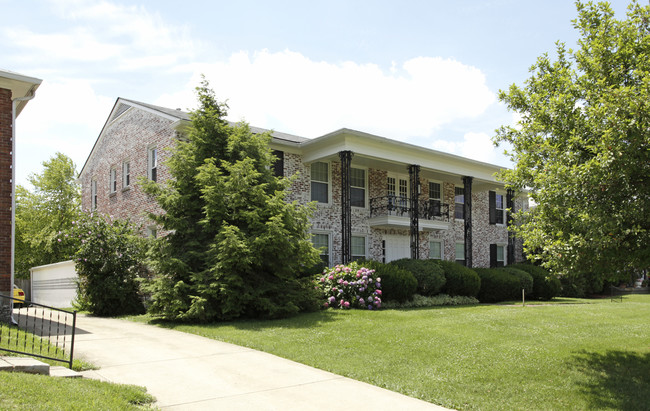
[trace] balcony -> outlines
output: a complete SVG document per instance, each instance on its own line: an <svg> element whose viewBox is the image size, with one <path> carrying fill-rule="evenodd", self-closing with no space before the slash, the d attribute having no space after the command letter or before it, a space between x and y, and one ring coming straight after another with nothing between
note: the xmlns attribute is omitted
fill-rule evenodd
<svg viewBox="0 0 650 411"><path fill-rule="evenodd" d="M384 196L370 199L370 216L369 223L370 227L392 229L408 229L410 226L410 198L399 196ZM436 200L417 200L419 212L419 229L423 231L448 230L450 224L449 205Z"/></svg>

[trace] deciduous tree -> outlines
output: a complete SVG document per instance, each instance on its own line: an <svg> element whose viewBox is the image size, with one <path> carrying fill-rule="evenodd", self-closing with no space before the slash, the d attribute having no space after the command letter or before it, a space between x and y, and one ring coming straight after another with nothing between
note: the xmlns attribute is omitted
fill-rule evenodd
<svg viewBox="0 0 650 411"><path fill-rule="evenodd" d="M517 231L523 237L529 257L540 260L548 267L558 272L591 272L612 278L624 270L647 269L650 265L650 106L650 7L631 3L626 19L616 19L608 3L577 3L578 18L572 22L581 35L575 51L558 41L554 59L546 55L540 56L530 70L532 74L522 87L513 84L508 91L501 91L499 97L512 110L521 114L517 127L503 127L498 130L494 141L512 143L511 157L515 164L514 169L503 172L500 177L517 189L528 189L536 205L532 211L516 215L521 223Z"/></svg>

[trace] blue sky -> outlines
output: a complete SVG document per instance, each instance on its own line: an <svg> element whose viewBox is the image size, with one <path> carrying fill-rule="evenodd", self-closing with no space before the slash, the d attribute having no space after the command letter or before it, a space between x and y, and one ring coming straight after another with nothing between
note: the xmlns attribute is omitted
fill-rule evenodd
<svg viewBox="0 0 650 411"><path fill-rule="evenodd" d="M58 150L72 157L80 170L118 96L173 108L192 109L195 104L194 90L204 73L220 99L229 101L229 119L312 138L346 127L509 167L502 148L493 148L490 139L497 127L515 123L516 115L507 111L497 98L497 92L513 83L522 84L536 58L546 52L553 55L557 39L574 48L578 36L570 21L577 16L573 1L480 0L377 1L153 1L87 0L31 1L0 0L0 9L5 17L0 32L0 68L43 79L35 100L30 102L17 121L17 182L25 185L28 174L41 172L41 164ZM612 5L619 19L625 16L627 1L613 1Z"/></svg>

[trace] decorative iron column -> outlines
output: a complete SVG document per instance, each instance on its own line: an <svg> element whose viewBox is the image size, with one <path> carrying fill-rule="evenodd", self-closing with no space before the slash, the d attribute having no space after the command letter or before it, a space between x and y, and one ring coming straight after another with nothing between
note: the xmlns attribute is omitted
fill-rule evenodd
<svg viewBox="0 0 650 411"><path fill-rule="evenodd" d="M408 167L410 182L410 205L409 209L410 221L410 241L411 259L419 259L419 177L420 165L409 165Z"/></svg>
<svg viewBox="0 0 650 411"><path fill-rule="evenodd" d="M515 210L514 205L514 190L508 188L506 198L506 206L508 210L507 213L506 226L508 230L507 258L507 264L509 265L515 263L515 236L514 232L510 231L513 221L512 214Z"/></svg>
<svg viewBox="0 0 650 411"><path fill-rule="evenodd" d="M464 186L464 235L465 265L470 268L472 268L472 192L472 185L473 177L469 176L465 176L462 178Z"/></svg>
<svg viewBox="0 0 650 411"><path fill-rule="evenodd" d="M342 264L348 264L351 260L351 192L350 188L351 180L351 159L354 154L350 151L340 151L339 155L341 162L341 219L342 251L341 256L342 260Z"/></svg>

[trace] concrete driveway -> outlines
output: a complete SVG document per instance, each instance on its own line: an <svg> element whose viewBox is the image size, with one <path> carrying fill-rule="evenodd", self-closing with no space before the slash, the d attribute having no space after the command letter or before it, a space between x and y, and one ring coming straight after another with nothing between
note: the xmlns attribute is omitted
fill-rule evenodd
<svg viewBox="0 0 650 411"><path fill-rule="evenodd" d="M444 410L444 408L390 391L310 367L266 353L194 335L123 320L99 318L80 315L77 320L77 334L75 344L75 358L86 359L102 368L98 370L84 372L84 376L114 382L144 386L158 400L156 407L173 410L252 410L347 410L356 408L378 410Z"/></svg>

